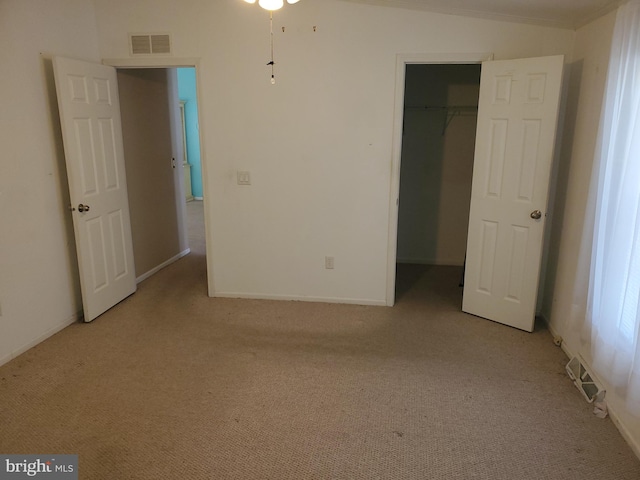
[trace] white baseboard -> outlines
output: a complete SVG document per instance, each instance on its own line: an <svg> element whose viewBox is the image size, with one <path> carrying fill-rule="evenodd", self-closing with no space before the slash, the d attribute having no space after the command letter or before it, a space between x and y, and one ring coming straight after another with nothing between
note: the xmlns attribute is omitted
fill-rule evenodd
<svg viewBox="0 0 640 480"><path fill-rule="evenodd" d="M616 413L615 408L612 408L610 404L607 404L607 408L610 418L621 434L636 456L640 459L640 439L636 439L629 431L628 429L620 419L620 416ZM554 338L560 336L544 315L540 315L540 318L544 321ZM569 349L564 341L561 344L561 348L566 355L570 359L577 355L577 354ZM590 370L592 370L591 366L585 362L586 367ZM584 358L580 357L582 362L584 362Z"/></svg>
<svg viewBox="0 0 640 480"><path fill-rule="evenodd" d="M35 339L28 342L22 346L6 355L0 359L0 366L1 366L17 357L28 350L72 324L78 322L83 315L83 312L78 312L54 326Z"/></svg>
<svg viewBox="0 0 640 480"><path fill-rule="evenodd" d="M618 429L625 440L637 457L640 459L640 441L637 441L631 434L619 417L614 409L612 409L610 405L607 405L608 412L614 424Z"/></svg>
<svg viewBox="0 0 640 480"><path fill-rule="evenodd" d="M188 248L177 255L171 258L136 278L136 283L138 284L145 280L159 271L190 253L190 249Z"/></svg>
<svg viewBox="0 0 640 480"><path fill-rule="evenodd" d="M203 201L203 197L200 197L194 196L193 199L199 201Z"/></svg>
<svg viewBox="0 0 640 480"><path fill-rule="evenodd" d="M250 293L224 292L215 292L214 297L219 298L236 298L247 299L268 300L291 301L343 304L348 304L374 306L386 306L386 301L382 300L382 301L367 299L357 299L337 297L313 297L307 296L285 295Z"/></svg>

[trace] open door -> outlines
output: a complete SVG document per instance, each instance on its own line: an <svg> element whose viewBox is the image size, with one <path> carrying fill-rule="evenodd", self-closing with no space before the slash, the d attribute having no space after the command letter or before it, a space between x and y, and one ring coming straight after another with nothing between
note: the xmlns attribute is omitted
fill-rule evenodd
<svg viewBox="0 0 640 480"><path fill-rule="evenodd" d="M533 331L548 197L548 188L555 144L564 56L483 62L482 68L472 188L463 301L463 311L527 331Z"/></svg>
<svg viewBox="0 0 640 480"><path fill-rule="evenodd" d="M131 294L136 291L135 273L125 171L120 113L115 68L59 57L54 57L53 62L67 170L79 268L85 321L89 322Z"/></svg>

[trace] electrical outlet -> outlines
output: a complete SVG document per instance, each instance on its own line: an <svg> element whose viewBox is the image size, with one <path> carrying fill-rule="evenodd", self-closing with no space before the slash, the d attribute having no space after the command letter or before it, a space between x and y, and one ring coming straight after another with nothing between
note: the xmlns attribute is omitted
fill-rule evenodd
<svg viewBox="0 0 640 480"><path fill-rule="evenodd" d="M325 269L334 269L334 257L332 256L326 256L325 259Z"/></svg>
<svg viewBox="0 0 640 480"><path fill-rule="evenodd" d="M251 185L250 172L246 171L238 171L237 174L237 184L240 185Z"/></svg>

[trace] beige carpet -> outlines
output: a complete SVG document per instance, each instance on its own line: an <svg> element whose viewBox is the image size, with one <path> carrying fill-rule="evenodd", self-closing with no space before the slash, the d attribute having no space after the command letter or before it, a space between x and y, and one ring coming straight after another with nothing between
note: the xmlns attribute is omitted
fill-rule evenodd
<svg viewBox="0 0 640 480"><path fill-rule="evenodd" d="M137 293L90 324L75 324L0 368L0 453L78 453L81 479L509 479L559 479L638 480L640 464L609 419L597 419L563 372L567 360L541 325L532 335L460 313L459 268L407 267L399 271L399 301L395 308L207 298L203 243L193 253L142 283Z"/></svg>

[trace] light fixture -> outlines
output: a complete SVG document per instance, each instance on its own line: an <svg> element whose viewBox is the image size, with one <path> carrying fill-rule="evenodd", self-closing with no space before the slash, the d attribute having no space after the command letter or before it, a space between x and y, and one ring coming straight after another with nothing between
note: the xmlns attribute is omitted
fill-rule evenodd
<svg viewBox="0 0 640 480"><path fill-rule="evenodd" d="M284 6L284 0L258 0L258 4L264 9L269 11L273 11L278 10ZM287 4L295 4L300 0L287 0ZM253 4L256 3L256 0L243 0L247 3Z"/></svg>
<svg viewBox="0 0 640 480"><path fill-rule="evenodd" d="M280 9L284 5L284 1L282 0L258 0L258 4L264 9L266 10L273 11Z"/></svg>

